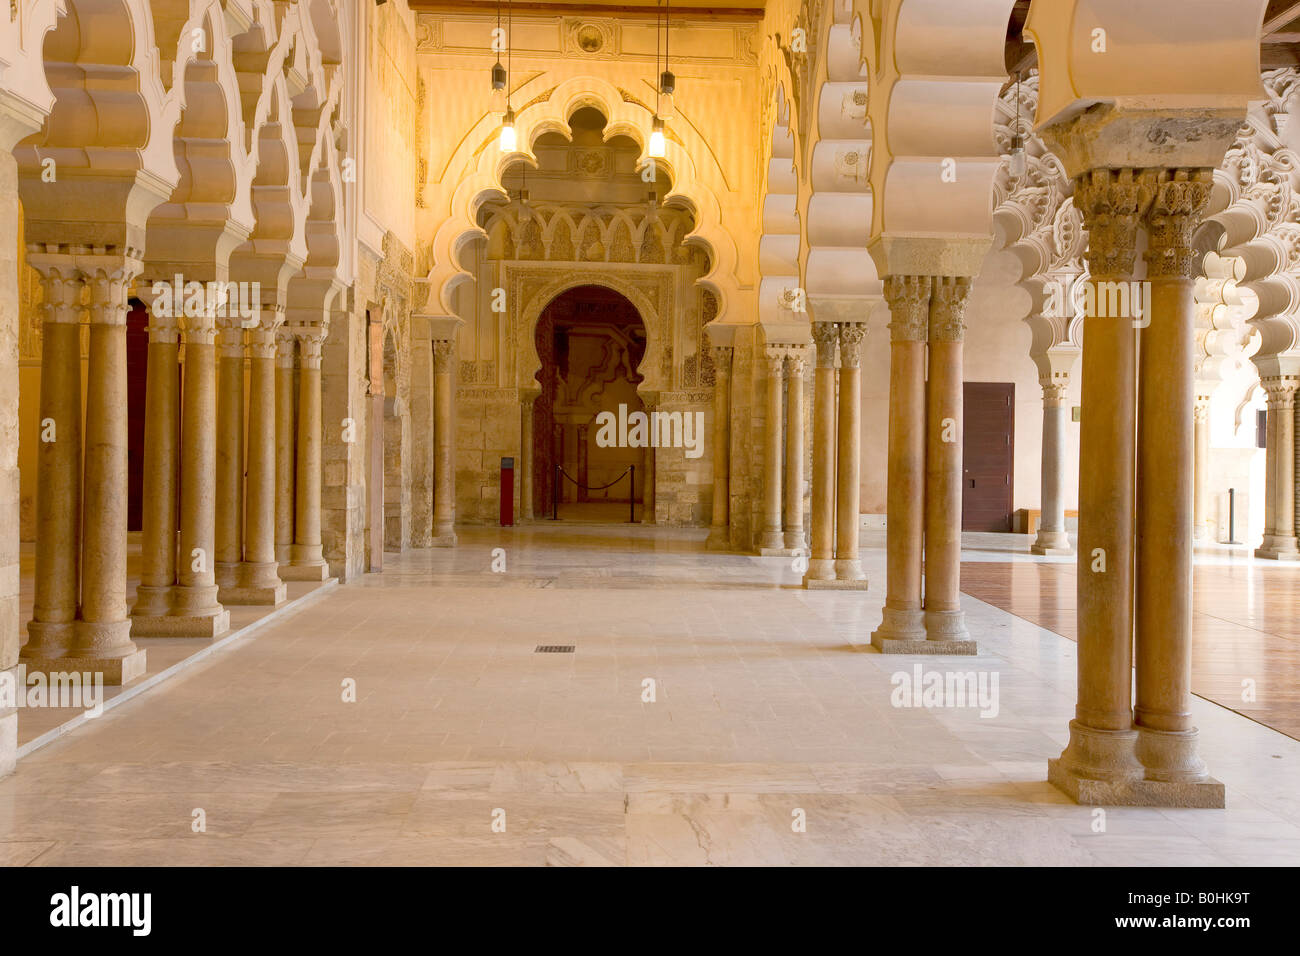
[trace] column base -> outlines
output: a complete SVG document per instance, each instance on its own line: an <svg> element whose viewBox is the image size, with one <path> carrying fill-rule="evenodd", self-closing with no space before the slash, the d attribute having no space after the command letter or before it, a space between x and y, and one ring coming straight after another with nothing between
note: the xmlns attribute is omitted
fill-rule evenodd
<svg viewBox="0 0 1300 956"><path fill-rule="evenodd" d="M220 588L218 598L223 605L251 606L278 606L287 600L287 587L282 580L277 586L237 586Z"/></svg>
<svg viewBox="0 0 1300 956"><path fill-rule="evenodd" d="M864 582L866 578L858 558L851 559L837 559L834 562L836 580L848 582Z"/></svg>
<svg viewBox="0 0 1300 956"><path fill-rule="evenodd" d="M760 554L770 551L774 554L784 555L786 552L784 534L779 530L766 530L761 534L757 549Z"/></svg>
<svg viewBox="0 0 1300 956"><path fill-rule="evenodd" d="M1295 561L1300 560L1300 550L1294 537L1266 534L1260 546L1255 552L1256 558L1284 561Z"/></svg>
<svg viewBox="0 0 1300 956"><path fill-rule="evenodd" d="M17 712L14 708L0 713L0 779L13 772L16 766L17 752Z"/></svg>
<svg viewBox="0 0 1300 956"><path fill-rule="evenodd" d="M1201 783L1210 779L1205 765L1197 752L1198 732L1194 729L1187 731L1163 731L1146 728L1139 723L1137 727L1138 736L1135 751L1138 760L1145 769L1145 778L1150 781L1166 783ZM1141 715L1135 713L1135 719L1141 721Z"/></svg>
<svg viewBox="0 0 1300 956"><path fill-rule="evenodd" d="M1040 530L1035 541L1031 546L1031 553L1039 555L1070 555L1075 553L1069 539L1068 533L1063 531L1048 531Z"/></svg>
<svg viewBox="0 0 1300 956"><path fill-rule="evenodd" d="M938 611L926 610L924 614L924 623L928 640L942 643L967 642L973 646L974 642L970 638L965 622L964 612L960 610L950 611Z"/></svg>
<svg viewBox="0 0 1300 956"><path fill-rule="evenodd" d="M819 579L811 578L805 575L802 586L810 590L836 590L869 591L869 583L865 578L857 580L845 579Z"/></svg>
<svg viewBox="0 0 1300 956"><path fill-rule="evenodd" d="M835 580L833 559L827 558L810 558L808 568L803 579L806 588L810 581L826 582Z"/></svg>
<svg viewBox="0 0 1300 956"><path fill-rule="evenodd" d="M45 622L33 620L27 623L28 642L20 652L20 659L27 660L35 658L52 659L67 653L76 643L76 622Z"/></svg>
<svg viewBox="0 0 1300 956"><path fill-rule="evenodd" d="M787 549L800 550L806 550L807 544L802 531L784 531L784 545Z"/></svg>
<svg viewBox="0 0 1300 956"><path fill-rule="evenodd" d="M431 547L436 548L451 548L457 546L458 538L454 532L448 532L435 535L432 541Z"/></svg>
<svg viewBox="0 0 1300 956"><path fill-rule="evenodd" d="M175 613L154 616L132 615L132 633L138 636L155 637L183 637L214 638L227 632L230 626L229 611L223 607L214 613L206 614Z"/></svg>
<svg viewBox="0 0 1300 956"><path fill-rule="evenodd" d="M1055 758L1048 761L1048 781L1080 805L1226 809L1226 793L1223 783L1208 778L1200 782L1180 783L1144 779L1128 780L1100 780L1082 776L1065 766L1062 758Z"/></svg>
<svg viewBox="0 0 1300 956"><path fill-rule="evenodd" d="M239 586L241 571L241 562L217 562L214 567L214 579L219 589Z"/></svg>
<svg viewBox="0 0 1300 956"><path fill-rule="evenodd" d="M788 548L781 546L777 547L760 547L757 552L759 556L766 557L797 557L802 553L802 549Z"/></svg>
<svg viewBox="0 0 1300 956"><path fill-rule="evenodd" d="M325 561L319 563L279 565L279 575L282 582L293 581L324 582L330 578L329 567Z"/></svg>
<svg viewBox="0 0 1300 956"><path fill-rule="evenodd" d="M872 633L871 644L883 653L896 653L896 651L885 651L886 643L920 641L924 641L926 636L924 625L924 612L918 609L902 609L892 608L887 605L882 609L882 624Z"/></svg>
<svg viewBox="0 0 1300 956"><path fill-rule="evenodd" d="M172 586L148 586L143 584L138 586L136 600L131 610L132 619L164 616L172 610Z"/></svg>
<svg viewBox="0 0 1300 956"><path fill-rule="evenodd" d="M28 673L40 672L45 674L79 672L102 675L104 685L119 686L127 684L145 674L147 666L147 651L133 646L133 650L125 655L112 657L71 655L52 659L32 659L24 662Z"/></svg>
<svg viewBox="0 0 1300 956"><path fill-rule="evenodd" d="M725 526L712 526L705 543L706 550L722 551L730 550L730 540L729 529Z"/></svg>

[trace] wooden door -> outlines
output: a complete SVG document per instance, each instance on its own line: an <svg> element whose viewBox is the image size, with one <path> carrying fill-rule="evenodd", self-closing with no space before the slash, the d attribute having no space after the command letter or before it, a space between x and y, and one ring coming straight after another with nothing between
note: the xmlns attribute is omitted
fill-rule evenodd
<svg viewBox="0 0 1300 956"><path fill-rule="evenodd" d="M964 384L964 418L962 530L1010 532L1012 528L1012 498L1014 459L1014 383L990 383L968 382Z"/></svg>

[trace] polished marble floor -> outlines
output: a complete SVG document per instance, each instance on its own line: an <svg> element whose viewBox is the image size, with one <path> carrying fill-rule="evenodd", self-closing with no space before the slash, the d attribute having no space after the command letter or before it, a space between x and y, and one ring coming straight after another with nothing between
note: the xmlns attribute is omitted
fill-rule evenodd
<svg viewBox="0 0 1300 956"><path fill-rule="evenodd" d="M1300 740L1300 565L1242 558L1202 557L1194 568L1192 692ZM1033 623L1073 640L1077 639L1076 614L1076 564L1067 562L964 563L961 582L966 592Z"/></svg>
<svg viewBox="0 0 1300 956"><path fill-rule="evenodd" d="M1073 709L1075 645L1063 637L970 596L963 601L981 652L976 658L890 659L868 650L883 598L883 551L866 549L869 592L806 592L789 560L703 552L704 532L558 523L517 529L465 530L458 550L388 554L386 571L340 588L227 653L212 656L21 760L16 774L0 782L0 862L7 864L1046 864L1050 865L1300 863L1300 742L1205 700L1194 701L1204 757L1228 790L1229 810L1110 809L1101 832L1092 807L1077 807L1044 782L1047 759L1059 753ZM997 707L895 707L895 678L916 668L997 676ZM540 644L573 644L573 654L535 654Z"/></svg>

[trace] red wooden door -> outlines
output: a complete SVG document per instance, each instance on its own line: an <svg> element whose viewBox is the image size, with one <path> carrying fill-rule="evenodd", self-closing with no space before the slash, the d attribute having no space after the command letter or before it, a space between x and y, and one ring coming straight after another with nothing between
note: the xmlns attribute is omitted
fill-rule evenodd
<svg viewBox="0 0 1300 956"><path fill-rule="evenodd" d="M964 531L984 531L1007 532L1012 531L1012 497L1014 458L1014 383L989 383L967 382L964 386L964 419L962 527Z"/></svg>

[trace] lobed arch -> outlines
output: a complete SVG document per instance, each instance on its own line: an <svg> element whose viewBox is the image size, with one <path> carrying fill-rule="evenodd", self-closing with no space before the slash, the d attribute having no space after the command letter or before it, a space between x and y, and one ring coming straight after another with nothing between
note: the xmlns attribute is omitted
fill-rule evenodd
<svg viewBox="0 0 1300 956"><path fill-rule="evenodd" d="M801 237L799 207L799 184L795 160L795 137L790 128L791 108L783 87L779 84L773 92L775 102L768 163L764 178L766 184L761 210L761 233L758 245L760 284L758 298L760 323L769 325L787 320L783 313L795 304L792 298L799 283Z"/></svg>
<svg viewBox="0 0 1300 956"><path fill-rule="evenodd" d="M990 118L1005 81L1005 39L1015 0L831 0L838 5L850 3L869 88L868 115L873 137L869 179L873 201L870 231L871 252L882 275L976 275L990 241L991 187L1000 159L991 134ZM943 177L947 166L956 179Z"/></svg>
<svg viewBox="0 0 1300 956"><path fill-rule="evenodd" d="M819 34L825 54L815 66L807 109L806 171L800 182L798 219L801 232L798 269L813 318L823 321L866 321L875 305L883 300L883 283L868 249L872 218L876 205L870 175L874 138L869 112L871 87L862 69L860 31L854 22L850 0L832 0Z"/></svg>
<svg viewBox="0 0 1300 956"><path fill-rule="evenodd" d="M615 272L593 271L579 275L562 271L531 295L521 307L513 334L519 360L515 385L524 393L538 390L538 376L543 366L536 344L536 328L542 313L551 302L571 289L593 285L608 289L623 296L637 309L646 332L646 350L636 371L642 378L636 390L648 404L654 404L659 392L669 386L660 376L665 346L670 334L671 317L663 315L650 299L623 276Z"/></svg>
<svg viewBox="0 0 1300 956"><path fill-rule="evenodd" d="M447 216L433 238L433 268L425 280L446 315L453 315L456 289L473 278L463 259L469 245L487 236L478 224L479 210L486 201L505 198L502 175L513 161L538 166L532 147L539 137L552 131L570 139L569 117L584 106L596 109L606 118L605 139L621 135L634 139L644 153L653 116L651 109L605 80L589 76L571 78L548 90L545 75L522 85L513 95L527 104L515 113L520 149L510 154L499 154L494 141L499 122L496 113L487 113L461 142L448 167L467 169L451 196ZM712 270L698 281L723 303L738 300L737 247L722 224L721 204L692 157L709 154L705 143L687 124L679 124L667 135L666 156L653 161L666 171L673 185L663 202L686 209L694 218L696 228L685 240L688 245L700 245L708 255Z"/></svg>

